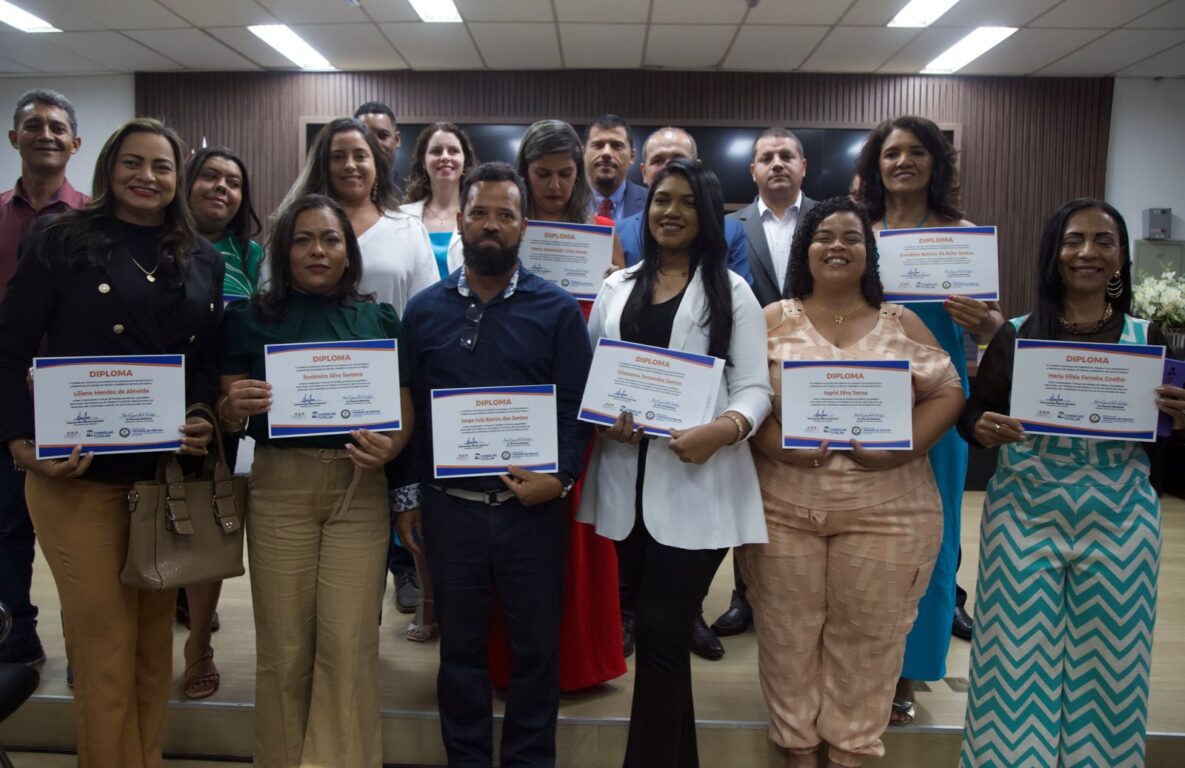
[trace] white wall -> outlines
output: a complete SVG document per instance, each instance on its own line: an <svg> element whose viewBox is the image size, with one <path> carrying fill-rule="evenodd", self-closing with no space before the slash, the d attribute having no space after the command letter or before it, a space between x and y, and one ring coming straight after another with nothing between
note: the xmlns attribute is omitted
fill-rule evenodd
<svg viewBox="0 0 1185 768"><path fill-rule="evenodd" d="M1172 209L1172 239L1185 241L1185 100L1185 79L1168 79L1160 80L1119 78L1115 82L1106 179L1106 200L1117 208L1127 221L1132 239L1142 238L1142 211L1147 208L1167 207Z"/></svg>
<svg viewBox="0 0 1185 768"><path fill-rule="evenodd" d="M121 124L134 117L134 78L131 74L107 76L15 78L0 78L0 118L3 122L5 139L0 150L0 190L10 189L21 174L20 156L7 141L7 131L11 129L11 114L16 102L23 93L34 88L46 88L57 91L67 97L75 107L78 123L78 132L82 139L80 150L71 160L67 168L67 176L72 185L80 191L89 194L91 189L91 178L96 157L106 139Z"/></svg>

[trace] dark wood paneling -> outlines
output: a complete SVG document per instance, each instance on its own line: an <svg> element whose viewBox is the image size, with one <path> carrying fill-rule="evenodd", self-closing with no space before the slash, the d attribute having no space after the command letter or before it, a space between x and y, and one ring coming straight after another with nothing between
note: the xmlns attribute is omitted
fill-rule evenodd
<svg viewBox="0 0 1185 768"><path fill-rule="evenodd" d="M966 212L971 221L1000 226L1004 305L1009 314L1026 310L1030 300L1037 243L1042 222L1060 204L1071 197L1103 195L1113 80L1077 78L966 78L905 76L621 71L493 72L452 72L137 74L136 103L138 113L162 117L195 146L203 139L235 147L248 163L261 213L279 203L302 163L300 118L351 114L356 105L373 98L390 104L402 120L527 122L546 117L581 121L610 110L640 124L779 124L794 127L868 127L897 114L918 113L958 132ZM408 149L414 137L403 137Z"/></svg>

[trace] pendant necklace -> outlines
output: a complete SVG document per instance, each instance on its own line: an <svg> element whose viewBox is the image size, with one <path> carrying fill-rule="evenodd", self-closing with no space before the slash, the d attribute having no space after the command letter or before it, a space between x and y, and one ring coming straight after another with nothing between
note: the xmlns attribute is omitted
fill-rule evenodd
<svg viewBox="0 0 1185 768"><path fill-rule="evenodd" d="M837 325L841 325L845 322L846 316L858 311L865 305L865 302L861 302L861 304L857 305L851 309L840 312L832 313L833 322Z"/></svg>
<svg viewBox="0 0 1185 768"><path fill-rule="evenodd" d="M132 260L134 264L145 276L146 280L150 283L156 282L155 273L159 268L160 264L155 265L151 271L146 269L132 256Z"/></svg>

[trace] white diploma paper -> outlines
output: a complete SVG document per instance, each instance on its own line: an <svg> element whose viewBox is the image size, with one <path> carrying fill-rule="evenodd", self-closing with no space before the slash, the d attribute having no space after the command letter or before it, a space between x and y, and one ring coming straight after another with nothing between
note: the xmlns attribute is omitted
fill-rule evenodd
<svg viewBox="0 0 1185 768"><path fill-rule="evenodd" d="M1155 404L1155 388L1163 382L1165 350L1164 346L1117 344L1105 344L1017 339L1016 343L1009 415L1021 421L1026 433L1149 442L1155 440L1159 412Z"/></svg>
<svg viewBox="0 0 1185 768"><path fill-rule="evenodd" d="M669 437L671 429L685 429L711 422L725 361L714 357L627 342L603 337L598 342L582 400L579 419L601 425L612 425L623 411L632 412L635 426L654 436Z"/></svg>
<svg viewBox="0 0 1185 768"><path fill-rule="evenodd" d="M184 355L150 355L143 356L58 357L35 358L33 362L35 432L37 459L66 457L77 444L86 452L111 454L176 450L181 446L180 428L186 420Z"/></svg>
<svg viewBox="0 0 1185 768"><path fill-rule="evenodd" d="M781 415L783 431L783 448L811 449L828 440L830 450L851 450L850 440L855 439L865 448L883 450L912 450L912 381L909 360L804 360L800 361L783 361Z"/></svg>
<svg viewBox="0 0 1185 768"><path fill-rule="evenodd" d="M432 433L435 478L484 476L505 474L511 464L533 472L558 472L558 442L555 385L515 386L450 389L434 389L431 393Z"/></svg>
<svg viewBox="0 0 1185 768"><path fill-rule="evenodd" d="M942 302L953 294L987 301L999 299L999 279L997 237L996 226L981 227L950 227L884 230L876 233L879 258L878 264L886 302Z"/></svg>
<svg viewBox="0 0 1185 768"><path fill-rule="evenodd" d="M401 429L400 393L397 342L391 339L265 345L265 378L272 386L272 406L268 416L270 438L287 438L301 436L343 434L362 428L375 431L395 431Z"/></svg>
<svg viewBox="0 0 1185 768"><path fill-rule="evenodd" d="M589 224L561 223L530 220L525 234L520 252L521 261L529 270L560 287L577 298L590 301L596 298L601 286L605 272L612 264L614 227Z"/></svg>

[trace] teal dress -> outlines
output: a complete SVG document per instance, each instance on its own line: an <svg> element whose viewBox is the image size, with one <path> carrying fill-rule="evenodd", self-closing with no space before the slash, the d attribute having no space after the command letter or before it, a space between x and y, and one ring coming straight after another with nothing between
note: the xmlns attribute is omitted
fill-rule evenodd
<svg viewBox="0 0 1185 768"><path fill-rule="evenodd" d="M236 235L229 234L212 245L223 255L225 266L223 297L226 302L237 301L247 298L257 289L261 265L264 258L264 252L260 245L252 241L248 241L245 251L240 240Z"/></svg>
<svg viewBox="0 0 1185 768"><path fill-rule="evenodd" d="M243 301L230 304L225 311L221 343L220 371L222 375L247 374L250 379L265 380L264 348L266 344L381 339L401 339L401 323L394 308L386 303L342 302L337 298L294 293L290 296L287 311L277 322L267 322L258 317L251 302ZM259 444L281 447L342 448L350 441L349 435L330 435L275 439L268 438L268 420L265 414L249 420L245 433ZM404 344L398 346L400 381L393 386L407 387L410 375Z"/></svg>
<svg viewBox="0 0 1185 768"><path fill-rule="evenodd" d="M440 276L442 280L447 278L450 272L448 268L448 251L451 240L454 235L453 231L445 232L430 232L429 236Z"/></svg>
<svg viewBox="0 0 1185 768"><path fill-rule="evenodd" d="M908 636L901 677L916 680L939 680L945 677L947 657L955 608L955 580L960 542L962 501L968 465L968 445L953 427L928 452L942 502L944 523L941 546L927 590L919 603L917 618ZM964 392L968 391L967 361L964 349L964 330L953 321L942 303L913 303L908 306L935 336L941 348L949 354L963 384Z"/></svg>

